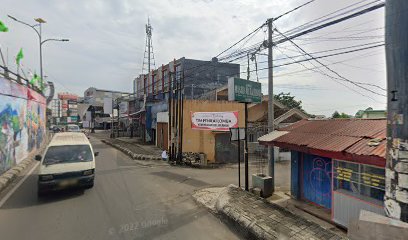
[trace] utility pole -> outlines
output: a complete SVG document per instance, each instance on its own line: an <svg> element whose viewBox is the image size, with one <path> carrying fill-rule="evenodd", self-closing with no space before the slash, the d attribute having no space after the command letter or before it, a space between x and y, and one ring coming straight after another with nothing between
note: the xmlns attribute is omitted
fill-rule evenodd
<svg viewBox="0 0 408 240"><path fill-rule="evenodd" d="M39 40L39 45L40 65L40 75L42 83L43 85L44 83L43 67L42 50L42 45L47 42L50 41L55 41L66 42L70 40L68 39L54 39L56 38L42 40L42 24L46 23L45 19L39 18L33 19L38 23L34 25L29 24L18 19L12 16L8 15L9 18L15 21L25 25L31 28L35 31L38 36ZM53 96L50 96L50 98L47 98L47 104L52 100ZM36 27L40 28L39 29L38 31Z"/></svg>
<svg viewBox="0 0 408 240"><path fill-rule="evenodd" d="M389 217L403 221L408 223L408 124L408 84L407 80L408 72L408 33L406 30L408 26L408 15L402 9L408 8L408 1L404 0L388 0L386 5L385 18L386 16L385 32L387 75L387 148L385 173L385 200L384 204L386 213Z"/></svg>
<svg viewBox="0 0 408 240"><path fill-rule="evenodd" d="M268 30L268 44L267 42L268 48L268 132L274 132L274 111L273 80L273 44L272 40L273 28L272 24L274 20L271 18L267 20ZM273 146L268 146L268 172L270 177L272 177L272 194L274 191L275 182L274 173L274 150Z"/></svg>
<svg viewBox="0 0 408 240"><path fill-rule="evenodd" d="M249 103L245 102L245 129L244 148L244 156L245 174L245 191L249 191L249 168L248 164L249 158L248 160L249 155L248 154L248 143L247 139L248 133L247 128L248 126L247 122L248 116L248 108L247 106L248 104Z"/></svg>

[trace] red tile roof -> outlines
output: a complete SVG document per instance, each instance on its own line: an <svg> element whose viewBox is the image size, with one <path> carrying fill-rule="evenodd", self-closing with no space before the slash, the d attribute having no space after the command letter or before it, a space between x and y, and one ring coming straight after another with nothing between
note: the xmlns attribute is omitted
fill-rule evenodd
<svg viewBox="0 0 408 240"><path fill-rule="evenodd" d="M274 145L297 146L307 149L337 153L345 155L360 156L373 156L378 158L382 158L385 162L386 136L386 119L331 119L327 120L302 120L290 126L280 129L283 131L288 131L288 133L269 142ZM373 141L379 142L368 145ZM268 144L266 141L262 144Z"/></svg>

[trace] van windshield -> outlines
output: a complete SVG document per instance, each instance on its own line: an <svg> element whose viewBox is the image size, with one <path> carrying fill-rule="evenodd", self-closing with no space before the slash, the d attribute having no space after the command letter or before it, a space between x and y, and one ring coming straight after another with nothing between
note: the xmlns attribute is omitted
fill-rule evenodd
<svg viewBox="0 0 408 240"><path fill-rule="evenodd" d="M67 163L84 162L88 162L93 160L92 152L89 145L65 145L63 146L53 146L49 147L44 158L43 165L48 165L60 163Z"/></svg>

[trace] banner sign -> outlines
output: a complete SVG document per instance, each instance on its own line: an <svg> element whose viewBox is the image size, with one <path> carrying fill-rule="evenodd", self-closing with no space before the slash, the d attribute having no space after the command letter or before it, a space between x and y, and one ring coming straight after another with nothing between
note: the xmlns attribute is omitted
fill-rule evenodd
<svg viewBox="0 0 408 240"><path fill-rule="evenodd" d="M128 102L120 102L119 105L119 112L120 116L127 116L128 114Z"/></svg>
<svg viewBox="0 0 408 240"><path fill-rule="evenodd" d="M230 128L238 127L238 111L232 112L191 112L191 129L202 130L225 131L230 131Z"/></svg>
<svg viewBox="0 0 408 240"><path fill-rule="evenodd" d="M228 81L228 100L231 101L235 101L245 103L261 103L262 99L261 83L247 80L238 78L229 78Z"/></svg>

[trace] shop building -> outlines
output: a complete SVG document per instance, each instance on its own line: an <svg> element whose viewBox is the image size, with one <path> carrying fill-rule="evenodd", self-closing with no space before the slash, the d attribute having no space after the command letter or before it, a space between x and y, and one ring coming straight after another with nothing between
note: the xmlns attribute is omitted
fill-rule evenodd
<svg viewBox="0 0 408 240"><path fill-rule="evenodd" d="M261 145L271 145L291 150L291 194L293 198L315 205L325 210L333 222L346 228L354 221L358 219L361 209L384 215L383 199L385 191L385 168L386 132L386 119L331 119L329 120L302 120L292 125L270 133L258 139Z"/></svg>

